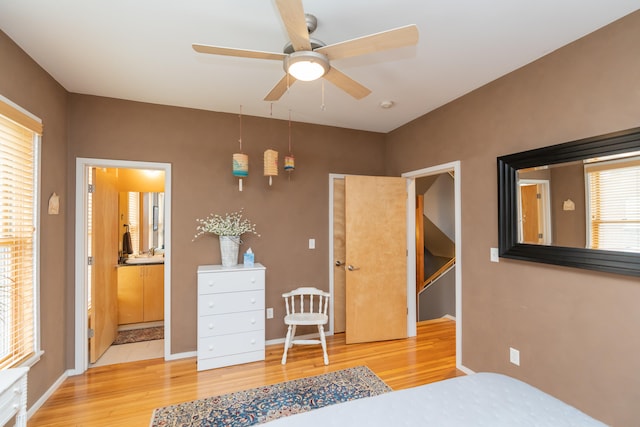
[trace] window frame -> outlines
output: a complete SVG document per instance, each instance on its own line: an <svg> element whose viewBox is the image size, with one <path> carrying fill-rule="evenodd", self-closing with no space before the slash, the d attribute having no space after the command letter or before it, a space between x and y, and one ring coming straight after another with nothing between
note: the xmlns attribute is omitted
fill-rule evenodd
<svg viewBox="0 0 640 427"><path fill-rule="evenodd" d="M41 271L40 264L41 220L41 196L42 192L41 175L42 120L36 116L0 94L0 115L24 127L33 133L33 162L34 174L33 181L34 185L33 194L34 199L33 206L33 224L34 228L33 243L33 284L31 308L32 309L33 337L32 350L27 358L19 360L17 363L0 368L0 370L18 367L31 367L39 361L44 352L41 346L41 332L40 275Z"/></svg>

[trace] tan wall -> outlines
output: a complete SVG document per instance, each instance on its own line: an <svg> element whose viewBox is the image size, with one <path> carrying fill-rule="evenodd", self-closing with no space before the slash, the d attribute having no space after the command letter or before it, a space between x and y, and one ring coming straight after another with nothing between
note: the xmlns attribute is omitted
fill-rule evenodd
<svg viewBox="0 0 640 427"><path fill-rule="evenodd" d="M239 193L237 179L231 174L232 154L238 150L239 119L237 114L225 114L72 94L69 105L69 163L76 157L161 162L172 163L172 354L196 350L196 271L199 264L220 264L218 238L206 235L194 241L196 218L203 218L211 212L222 214L244 208L245 216L255 223L261 236L244 235L240 251L244 252L250 246L255 253L256 261L266 265L267 307L274 307L274 320L267 320L266 339L284 338L282 293L301 285L314 285L328 290L328 177L329 173L380 174L384 171L384 134L294 123L292 127L293 152L296 158L296 168L289 179L281 168L271 188L262 173L263 153L268 147L279 150L281 158L288 149L288 122L252 117L242 117L243 150L249 155L249 177L244 180L244 190ZM316 250L308 250L308 238L316 238ZM73 244L72 229L66 238ZM70 171L69 178L73 182L74 172Z"/></svg>
<svg viewBox="0 0 640 427"><path fill-rule="evenodd" d="M68 168L66 150L67 128L67 116L66 112L67 92L46 73L0 30L0 94L42 119L44 127L42 146L40 229L40 265L41 269L40 286L41 316L40 323L42 340L41 344L44 354L39 362L31 368L28 378L28 399L30 404L39 398L70 366L70 355L65 351L66 345L72 338L73 312L72 306L73 290L65 266L65 247L67 240L67 229L74 229L68 214L68 194L66 190ZM47 215L47 201L54 191L60 196L60 215Z"/></svg>
<svg viewBox="0 0 640 427"><path fill-rule="evenodd" d="M463 364L474 371L497 371L518 377L576 406L595 417L616 426L635 426L640 416L640 327L640 309L640 281L635 278L505 259L496 264L489 261L489 248L498 246L496 157L507 154L639 126L640 114L640 58L637 43L640 39L640 11L629 16L406 125L387 135L387 172L393 175L456 160L461 160L462 210L462 306ZM509 364L509 346L520 349L521 367Z"/></svg>

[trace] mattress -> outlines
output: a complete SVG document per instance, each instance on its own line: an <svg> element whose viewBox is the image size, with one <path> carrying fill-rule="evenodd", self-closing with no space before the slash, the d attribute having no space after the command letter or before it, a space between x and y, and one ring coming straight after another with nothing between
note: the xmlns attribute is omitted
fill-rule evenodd
<svg viewBox="0 0 640 427"><path fill-rule="evenodd" d="M479 373L403 390L396 391L381 395L333 405L265 423L270 427L297 426L311 427L352 426L400 426L469 427L601 427L605 425L571 406L523 382L504 375L492 373Z"/></svg>

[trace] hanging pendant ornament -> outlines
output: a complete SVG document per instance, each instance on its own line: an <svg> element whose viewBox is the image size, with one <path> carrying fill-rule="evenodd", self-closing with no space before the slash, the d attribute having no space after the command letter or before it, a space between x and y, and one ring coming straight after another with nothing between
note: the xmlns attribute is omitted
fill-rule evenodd
<svg viewBox="0 0 640 427"><path fill-rule="evenodd" d="M243 153L242 152L242 106L240 106L239 123L240 121L239 142L240 153L234 153L232 161L233 169L233 175L239 178L239 191L242 192L243 190L243 178L248 176L248 155Z"/></svg>
<svg viewBox="0 0 640 427"><path fill-rule="evenodd" d="M291 172L295 170L295 159L292 152L291 145L291 113L289 110L289 139L288 143L289 147L289 154L285 156L284 161L284 169L288 174L288 178L290 181Z"/></svg>
<svg viewBox="0 0 640 427"><path fill-rule="evenodd" d="M272 185L272 176L278 176L278 152L271 149L267 149L264 153L264 176L269 176L269 185Z"/></svg>

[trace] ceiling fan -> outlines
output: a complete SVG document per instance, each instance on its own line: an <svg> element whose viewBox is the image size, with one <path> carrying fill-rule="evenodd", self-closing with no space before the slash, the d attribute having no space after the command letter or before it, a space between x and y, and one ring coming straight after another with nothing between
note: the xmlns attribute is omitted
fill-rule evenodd
<svg viewBox="0 0 640 427"><path fill-rule="evenodd" d="M229 48L198 44L192 44L193 49L200 53L258 59L281 60L286 74L265 97L264 101L277 101L296 80L311 81L323 77L358 100L372 93L369 89L335 68L330 61L418 44L418 31L416 25L410 25L330 45L309 37L318 24L314 15L305 14L301 0L276 0L276 4L290 40L281 53Z"/></svg>

